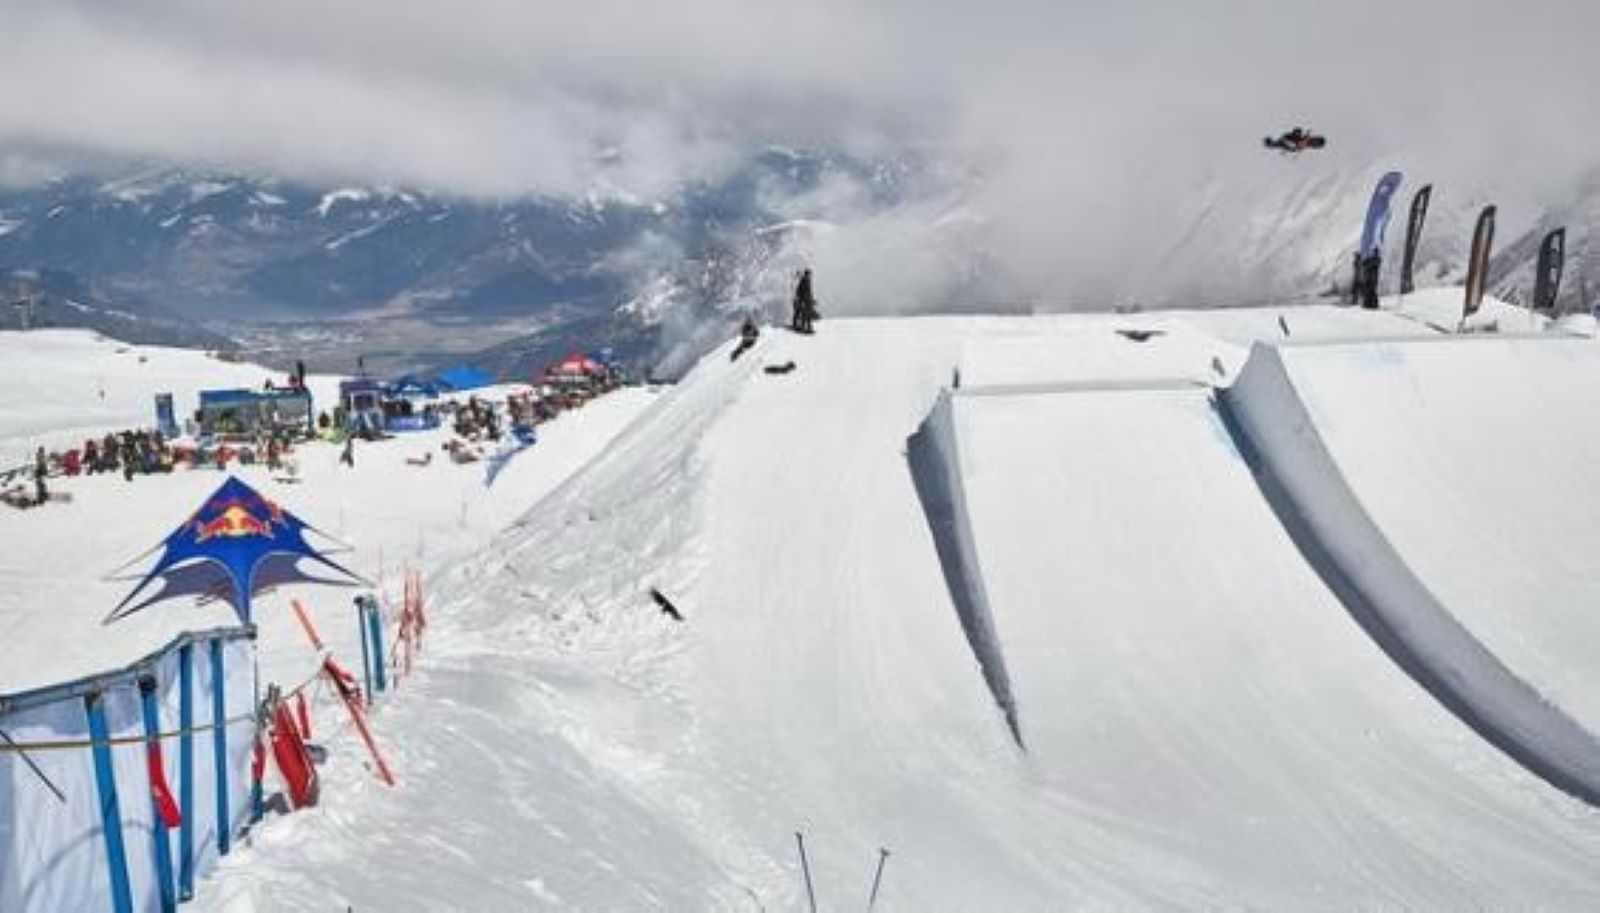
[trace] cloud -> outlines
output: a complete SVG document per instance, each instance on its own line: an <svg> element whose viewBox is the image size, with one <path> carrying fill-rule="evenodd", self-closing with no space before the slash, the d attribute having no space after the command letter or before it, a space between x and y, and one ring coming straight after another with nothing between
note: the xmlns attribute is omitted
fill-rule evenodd
<svg viewBox="0 0 1600 913"><path fill-rule="evenodd" d="M1329 217L1360 209L1363 185L1390 163L1477 197L1510 192L1531 208L1559 203L1600 151L1600 94L1588 89L1590 46L1600 31L1600 7L1587 0L1511 4L1481 0L1213 0L1018 0L981 4L951 0L685 0L673 2L499 0L216 3L189 0L8 2L0 44L0 179L52 174L49 163L132 158L255 170L308 180L404 183L469 196L618 194L650 200L688 181L715 179L767 144L836 148L864 155L909 155L945 168L900 212L881 213L844 188L779 207L841 226L816 255L839 266L834 287L900 301L929 299L927 281L960 288L981 258L1007 293L1065 304L1119 297L1233 294L1224 253L1271 233L1259 220L1311 185L1356 199L1325 207ZM1328 133L1332 146L1317 158L1287 162L1260 150L1260 137L1301 122ZM923 279L907 284L882 271L890 258ZM952 232L952 212L977 221Z"/></svg>

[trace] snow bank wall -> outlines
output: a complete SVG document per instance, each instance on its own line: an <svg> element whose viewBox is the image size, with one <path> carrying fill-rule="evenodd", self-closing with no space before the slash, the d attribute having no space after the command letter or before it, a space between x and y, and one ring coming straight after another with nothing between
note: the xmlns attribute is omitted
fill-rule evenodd
<svg viewBox="0 0 1600 913"><path fill-rule="evenodd" d="M954 423L955 395L945 389L917 432L908 439L907 456L912 478L933 535L943 574L966 636L994 698L1001 709L1016 743L1023 745L1015 704L972 535L972 527L962 481L959 446Z"/></svg>
<svg viewBox="0 0 1600 913"><path fill-rule="evenodd" d="M252 629L230 629L183 636L162 650L127 667L100 676L0 698L0 870L0 909L9 913L56 913L60 911L160 911L193 894L194 882L224 855L250 814L250 764L255 735ZM155 779L144 738L149 731L162 732L160 775L182 815L182 823L171 830L160 824L153 798ZM146 730L153 712L155 728Z"/></svg>
<svg viewBox="0 0 1600 913"><path fill-rule="evenodd" d="M1600 805L1600 742L1511 671L1467 631L1409 567L1360 502L1338 468L1287 371L1280 348L1257 343L1237 381L1220 398L1223 415L1269 502L1302 552L1351 613L1394 661L1479 734L1553 785L1593 805Z"/></svg>

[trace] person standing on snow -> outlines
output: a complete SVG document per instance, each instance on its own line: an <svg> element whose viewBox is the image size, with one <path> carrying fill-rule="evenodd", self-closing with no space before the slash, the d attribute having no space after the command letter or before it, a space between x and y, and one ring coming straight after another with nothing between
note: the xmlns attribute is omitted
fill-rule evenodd
<svg viewBox="0 0 1600 913"><path fill-rule="evenodd" d="M355 435L351 433L346 439L345 444L340 456L340 461L342 464L353 468L354 464L353 452Z"/></svg>
<svg viewBox="0 0 1600 913"><path fill-rule="evenodd" d="M797 332L808 334L814 333L813 322L818 316L817 305L812 286L812 272L810 268L804 268L801 273L793 297L793 305L792 328Z"/></svg>
<svg viewBox="0 0 1600 913"><path fill-rule="evenodd" d="M1363 272L1360 304L1363 308L1377 310L1379 306L1378 288L1381 268L1381 255L1375 252L1365 257L1362 263Z"/></svg>
<svg viewBox="0 0 1600 913"><path fill-rule="evenodd" d="M42 505L48 501L48 491L45 479L48 473L48 460L45 449L42 445L37 451L34 471L36 487L37 503Z"/></svg>

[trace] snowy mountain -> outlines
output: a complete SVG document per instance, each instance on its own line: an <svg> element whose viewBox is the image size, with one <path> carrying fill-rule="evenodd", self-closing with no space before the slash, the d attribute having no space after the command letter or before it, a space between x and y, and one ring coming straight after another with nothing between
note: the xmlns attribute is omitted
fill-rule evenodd
<svg viewBox="0 0 1600 913"><path fill-rule="evenodd" d="M1011 262L1015 228L997 220L981 176L943 171L937 163L866 160L772 148L715 184L686 186L670 199L644 201L613 193L578 199L467 200L398 188L304 185L268 179L167 169L109 179L80 177L0 192L0 268L70 275L114 311L163 311L187 321L182 334L150 336L156 314L138 329L141 339L194 342L191 325L234 338L264 360L348 369L358 353L380 368L431 366L468 357L509 375L523 374L571 347L610 346L644 370L674 376L726 334L744 311L783 320L795 271L814 265L824 315L973 311L1034 312L1232 305L1329 293L1348 281L1348 263L1373 181L1388 167L1316 160L1260 162L1260 182L1244 190L1215 179L1171 200L1116 258L1095 254L1101 242L1067 221L1048 230L1060 234L1061 264ZM1500 203L1501 219L1490 287L1509 301L1528 298L1539 237L1549 226L1568 224L1569 277L1562 304L1578 308L1590 226L1600 208L1600 180L1576 189L1560 206L1438 184L1417 269L1420 285L1460 281L1473 220L1484 202ZM1384 287L1396 287L1406 203L1427 174L1408 176L1391 227ZM54 305L39 315L58 325L116 326Z"/></svg>
<svg viewBox="0 0 1600 913"><path fill-rule="evenodd" d="M889 175L885 167L838 157L771 149L717 184L688 186L672 199L648 201L597 193L585 199L468 200L397 188L315 187L263 178L161 169L109 179L76 176L33 187L0 191L0 268L72 274L117 301L152 301L179 317L243 340L248 348L280 362L298 354L343 369L356 352L404 363L438 361L491 348L484 358L508 370L525 370L575 341L621 343L634 357L648 355L653 334L634 332L651 324L615 309L680 260L772 220L770 201L806 192L839 175ZM57 326L85 325L63 311L39 315ZM886 178L875 183L884 206L894 201L895 188Z"/></svg>
<svg viewBox="0 0 1600 913"><path fill-rule="evenodd" d="M175 345L194 348L231 349L238 347L233 339L198 325L176 313L133 295L111 295L72 273L49 269L45 270L0 270L0 329L51 327L84 327L126 342Z"/></svg>

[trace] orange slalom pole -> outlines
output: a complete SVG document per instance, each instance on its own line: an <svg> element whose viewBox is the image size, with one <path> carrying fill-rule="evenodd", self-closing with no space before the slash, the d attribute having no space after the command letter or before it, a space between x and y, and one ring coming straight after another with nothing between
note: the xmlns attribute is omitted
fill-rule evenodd
<svg viewBox="0 0 1600 913"><path fill-rule="evenodd" d="M299 600L295 599L291 601L292 608L302 626L312 643L315 650L322 651L325 647L309 615Z"/></svg>

